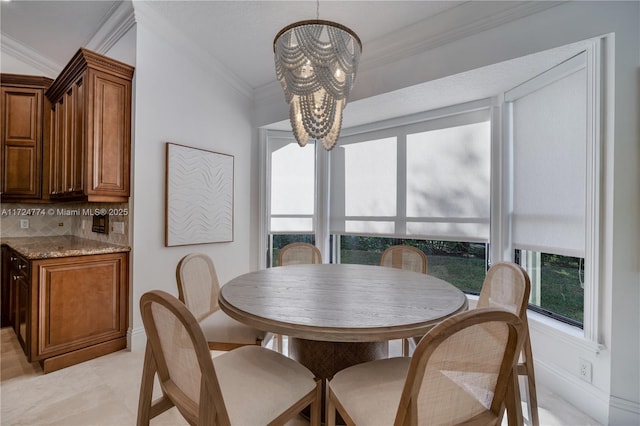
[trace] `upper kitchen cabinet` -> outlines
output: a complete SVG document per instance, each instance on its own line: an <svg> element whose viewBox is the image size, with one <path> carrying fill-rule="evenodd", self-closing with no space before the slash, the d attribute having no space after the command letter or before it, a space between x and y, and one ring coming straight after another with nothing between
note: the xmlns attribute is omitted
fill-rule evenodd
<svg viewBox="0 0 640 426"><path fill-rule="evenodd" d="M79 199L98 202L127 202L130 194L131 112L131 99L133 67L85 49L81 48L45 93L51 103L50 122L50 142L48 164L48 187L51 200Z"/></svg>
<svg viewBox="0 0 640 426"><path fill-rule="evenodd" d="M48 101L44 95L45 90L49 87L53 80L43 77L8 74L2 74L0 78L1 86L2 123L0 157L1 192L3 201L40 199L43 195L42 180L42 166L44 154L44 143L43 138L47 137L44 112L48 109Z"/></svg>

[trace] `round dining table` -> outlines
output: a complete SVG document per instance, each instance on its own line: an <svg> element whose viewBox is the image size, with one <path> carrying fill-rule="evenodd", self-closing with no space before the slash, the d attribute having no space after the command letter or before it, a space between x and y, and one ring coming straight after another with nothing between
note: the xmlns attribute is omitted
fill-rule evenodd
<svg viewBox="0 0 640 426"><path fill-rule="evenodd" d="M445 281L430 275L389 267L346 264L306 264L276 267L251 272L237 277L222 286L219 297L220 308L234 319L258 329L289 336L289 355L307 367L320 379L331 379L337 371L358 363L388 357L388 341L423 335L436 324L448 317L467 309L467 299L463 292Z"/></svg>

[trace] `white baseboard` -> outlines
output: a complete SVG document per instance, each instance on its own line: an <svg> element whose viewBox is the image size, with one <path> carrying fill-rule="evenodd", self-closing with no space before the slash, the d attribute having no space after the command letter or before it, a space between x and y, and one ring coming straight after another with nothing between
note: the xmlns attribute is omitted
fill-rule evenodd
<svg viewBox="0 0 640 426"><path fill-rule="evenodd" d="M581 411L595 420L604 425L609 424L609 395L593 386L583 381L566 371L546 362L535 360L535 375L536 382L544 386Z"/></svg>
<svg viewBox="0 0 640 426"><path fill-rule="evenodd" d="M618 425L622 426L631 425L635 426L640 425L640 402L631 401L613 396L610 396L610 404L609 425Z"/></svg>
<svg viewBox="0 0 640 426"><path fill-rule="evenodd" d="M144 327L139 327L134 329L129 327L127 334L127 346L130 351L144 351L146 346L146 335Z"/></svg>

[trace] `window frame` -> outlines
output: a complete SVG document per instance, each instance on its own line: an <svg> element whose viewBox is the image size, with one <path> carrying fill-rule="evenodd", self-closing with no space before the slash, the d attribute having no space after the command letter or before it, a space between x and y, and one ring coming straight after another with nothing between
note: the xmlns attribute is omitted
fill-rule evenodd
<svg viewBox="0 0 640 426"><path fill-rule="evenodd" d="M582 334L589 347L598 352L604 347L600 342L600 299L602 279L600 275L601 266L601 207L602 187L601 180L604 169L602 162L603 138L602 130L603 115L603 64L604 38L597 38L588 41L584 52L586 56L587 94L586 104L587 130L585 232L584 305L584 314ZM547 77L543 77L537 82L535 78L504 94L503 106L503 133L506 142L501 145L503 160L503 170L506 175L502 181L501 228L506 231L500 241L504 259L510 260L515 252L511 239L511 225L509 217L512 202L511 187L513 180L513 136L511 124L513 117L513 101L527 93L550 82ZM558 77L551 74L549 78Z"/></svg>
<svg viewBox="0 0 640 426"><path fill-rule="evenodd" d="M383 237L437 240L467 241L480 242L489 244L492 236L492 205L494 181L493 169L496 146L499 141L496 136L494 120L497 116L494 112L496 98L487 98L479 100L451 106L421 113L344 130L341 141L345 144L356 143L389 138L396 138L397 150L396 166L397 172L396 215L379 217L379 220L393 223L395 232L383 233L375 235ZM490 124L489 159L489 211L487 240L460 235L459 238L445 238L438 234L424 234L406 235L406 225L410 223L430 222L419 217L410 217L406 214L407 200L407 136L435 130L444 129L478 123L484 121L478 118L484 116ZM367 232L351 232L343 231L334 233L345 235L365 235ZM357 219L360 217L351 217Z"/></svg>
<svg viewBox="0 0 640 426"><path fill-rule="evenodd" d="M272 130L261 128L259 132L259 174L260 178L259 185L259 209L260 213L258 229L259 234L258 239L259 254L258 259L258 268L263 269L270 266L271 262L269 258L272 251L270 226L271 212L270 196L271 188L271 173L270 138L287 139L293 143L297 143L291 131ZM320 250L324 259L329 257L325 251L329 249L328 222L328 205L327 201L328 193L328 154L319 143L314 143L313 148L309 145L299 149L315 149L315 174L313 228L313 232L281 232L276 234L299 234L303 235L314 234L316 245Z"/></svg>

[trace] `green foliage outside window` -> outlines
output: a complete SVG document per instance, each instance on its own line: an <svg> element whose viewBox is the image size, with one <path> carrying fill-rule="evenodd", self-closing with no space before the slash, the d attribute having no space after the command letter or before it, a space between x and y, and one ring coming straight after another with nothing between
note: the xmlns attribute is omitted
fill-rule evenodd
<svg viewBox="0 0 640 426"><path fill-rule="evenodd" d="M417 240L358 236L340 236L340 243L341 263L379 265L381 256L384 250L393 245L401 244L410 245L420 249L428 256L428 273L449 282L466 292L475 294L479 293L486 273L485 260L486 245L482 243L456 242L428 240Z"/></svg>

